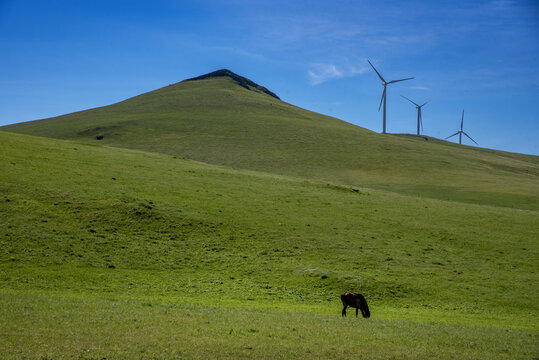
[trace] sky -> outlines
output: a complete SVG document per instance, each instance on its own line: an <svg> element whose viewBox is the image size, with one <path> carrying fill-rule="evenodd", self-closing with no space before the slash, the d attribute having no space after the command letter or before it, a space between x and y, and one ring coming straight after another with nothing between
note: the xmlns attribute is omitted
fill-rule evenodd
<svg viewBox="0 0 539 360"><path fill-rule="evenodd" d="M387 131L391 133L416 133L417 119L416 108L401 96L405 96L420 104L431 100L422 110L424 134L443 139L458 130L464 108L464 130L482 147L539 156L539 2L530 0L438 1L401 0L265 1L258 0L138 1L133 0L49 1L0 0L0 125L44 118L109 104L189 78L225 68L250 79L274 92L284 101L309 110L332 116L377 132L382 132L382 112L378 112L383 86L369 64L369 59L387 81L410 77L415 79L387 85ZM463 137L463 144L474 145L471 141Z"/></svg>

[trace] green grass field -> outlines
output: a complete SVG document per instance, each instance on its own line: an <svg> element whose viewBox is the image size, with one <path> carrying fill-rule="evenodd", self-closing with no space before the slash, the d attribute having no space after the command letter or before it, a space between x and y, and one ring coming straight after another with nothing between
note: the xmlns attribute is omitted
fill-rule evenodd
<svg viewBox="0 0 539 360"><path fill-rule="evenodd" d="M536 160L495 154L523 168L516 172L494 173L498 188L513 189L523 180L523 201L514 209L509 190L497 199L498 206L483 202L439 200L448 194L432 185L428 196L400 194L371 188L292 177L210 165L166 155L0 132L0 358L12 359L237 358L464 358L491 359L539 357L537 205L525 193L537 193ZM372 312L372 319L341 318L340 294L348 289L365 294Z"/></svg>
<svg viewBox="0 0 539 360"><path fill-rule="evenodd" d="M537 355L537 334L529 331L510 329L442 324L434 322L421 323L394 319L373 319L361 321L313 312L231 307L156 301L143 301L94 298L17 295L3 296L0 314L7 325L3 337L3 359L39 358L44 359L105 359L242 358L277 359L286 358L322 358L415 359L419 358L452 359L460 358L499 359L532 358Z"/></svg>
<svg viewBox="0 0 539 360"><path fill-rule="evenodd" d="M230 167L319 180L333 183L387 190L411 195L471 203L539 210L537 179L539 175L539 161L538 157L457 145L452 143L422 136L385 136L328 116L324 116L293 106L257 90L253 91L240 86L229 77L219 77L177 83L107 106L47 119L1 127L5 131L155 152Z"/></svg>

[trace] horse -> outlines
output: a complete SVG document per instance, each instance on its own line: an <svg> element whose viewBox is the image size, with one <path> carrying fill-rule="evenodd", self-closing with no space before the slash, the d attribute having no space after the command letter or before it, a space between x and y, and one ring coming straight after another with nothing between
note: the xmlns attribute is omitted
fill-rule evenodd
<svg viewBox="0 0 539 360"><path fill-rule="evenodd" d="M366 300L362 294L357 294L350 292L346 292L341 295L341 300L343 304L342 316L345 317L346 315L346 309L348 306L352 307L356 309L356 317L358 317L358 310L362 310L361 311L363 318L370 318L370 312Z"/></svg>

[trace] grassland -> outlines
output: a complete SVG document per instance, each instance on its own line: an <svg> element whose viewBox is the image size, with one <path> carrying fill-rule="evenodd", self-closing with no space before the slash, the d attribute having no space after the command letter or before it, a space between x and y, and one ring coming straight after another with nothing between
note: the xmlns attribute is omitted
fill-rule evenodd
<svg viewBox="0 0 539 360"><path fill-rule="evenodd" d="M528 358L538 357L538 274L537 211L450 201L391 193L379 190L214 166L171 156L0 132L0 335L0 358L206 358L210 357L259 358ZM346 290L355 290L367 296L373 317L369 320L341 319L338 294Z"/></svg>
<svg viewBox="0 0 539 360"><path fill-rule="evenodd" d="M384 136L336 119L298 108L259 91L248 90L226 76L178 83L111 105L42 120L6 126L1 130L161 153L229 167L300 177L341 184L387 190L404 194L471 203L539 210L539 199L537 181L539 174L539 159L535 157L457 145L427 137L407 136Z"/></svg>
<svg viewBox="0 0 539 360"><path fill-rule="evenodd" d="M343 319L318 313L247 308L206 306L173 302L124 300L96 298L14 295L8 297L2 296L0 314L9 325L4 328L2 354L4 359L36 358L59 359L105 359L242 358L273 359L292 358L311 358L426 359L487 358L500 359L531 358L537 355L536 347L537 335L530 332L492 327L472 327L434 323L420 323L391 319L372 319L368 321L358 321L354 318ZM6 346L14 351L6 356Z"/></svg>

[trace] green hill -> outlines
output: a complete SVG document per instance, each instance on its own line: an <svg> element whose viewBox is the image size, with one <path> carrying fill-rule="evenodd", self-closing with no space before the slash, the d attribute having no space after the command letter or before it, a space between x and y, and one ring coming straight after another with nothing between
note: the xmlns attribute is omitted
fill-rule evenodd
<svg viewBox="0 0 539 360"><path fill-rule="evenodd" d="M364 186L401 193L448 200L530 209L539 209L539 158L535 157L458 145L426 137L381 135L331 117L321 115L287 104L266 88L227 70L222 70L140 95L115 104L47 119L0 127L5 131L162 153L218 165L321 180L345 185Z"/></svg>
<svg viewBox="0 0 539 360"><path fill-rule="evenodd" d="M430 137L398 134L383 135L287 104L266 88L225 69L175 84L115 104L58 117L1 127L0 138L0 359L275 358L318 358L505 359L537 357L539 298L537 290L539 183L539 157L457 145ZM340 317L340 294L348 289L365 294L373 315L369 320Z"/></svg>
<svg viewBox="0 0 539 360"><path fill-rule="evenodd" d="M0 357L6 359L29 358L207 358L218 353L227 358L296 358L305 354L317 358L349 358L353 356L372 358L533 358L537 353L538 276L537 211L443 201L210 165L165 155L0 132L0 319ZM338 294L346 290L355 290L367 296L373 317L367 321L340 317L341 306Z"/></svg>

